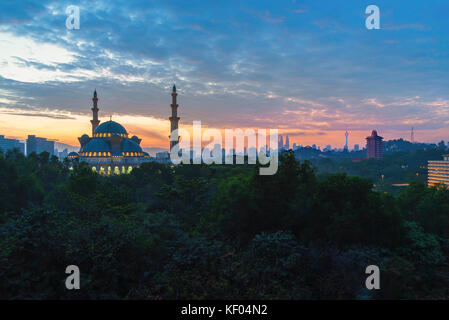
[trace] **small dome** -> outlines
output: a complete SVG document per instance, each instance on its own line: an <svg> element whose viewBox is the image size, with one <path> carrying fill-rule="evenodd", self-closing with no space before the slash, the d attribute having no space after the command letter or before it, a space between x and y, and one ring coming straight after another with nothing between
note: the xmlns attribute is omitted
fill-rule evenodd
<svg viewBox="0 0 449 320"><path fill-rule="evenodd" d="M109 144L107 140L103 139L93 138L95 139L91 139L82 149L81 152L110 152L111 150L110 144Z"/></svg>
<svg viewBox="0 0 449 320"><path fill-rule="evenodd" d="M78 157L79 156L78 153L74 152L70 152L68 155L68 157Z"/></svg>
<svg viewBox="0 0 449 320"><path fill-rule="evenodd" d="M127 135L127 131L126 130L123 126L116 122L112 121L108 121L99 125L95 130L95 134L100 133L120 134L124 134Z"/></svg>
<svg viewBox="0 0 449 320"><path fill-rule="evenodd" d="M141 148L136 142L129 139L124 139L121 147L122 152L142 152L142 150Z"/></svg>

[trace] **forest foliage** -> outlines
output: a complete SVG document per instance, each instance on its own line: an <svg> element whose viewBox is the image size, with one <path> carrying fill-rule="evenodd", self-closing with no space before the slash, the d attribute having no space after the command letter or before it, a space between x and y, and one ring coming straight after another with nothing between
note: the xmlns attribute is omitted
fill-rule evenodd
<svg viewBox="0 0 449 320"><path fill-rule="evenodd" d="M0 298L5 299L428 299L449 298L449 189L427 188L422 182L415 182L396 195L375 191L371 180L342 173L318 175L309 162L297 162L292 152L282 153L278 172L272 176L259 176L257 166L243 165L228 166L184 165L173 167L153 162L143 164L126 175L106 177L96 174L84 163L75 163L73 170L46 153L25 157L15 151L0 156ZM381 290L367 290L365 286L365 268L372 264L379 266L381 273ZM65 267L72 264L79 266L81 273L81 290L65 289Z"/></svg>

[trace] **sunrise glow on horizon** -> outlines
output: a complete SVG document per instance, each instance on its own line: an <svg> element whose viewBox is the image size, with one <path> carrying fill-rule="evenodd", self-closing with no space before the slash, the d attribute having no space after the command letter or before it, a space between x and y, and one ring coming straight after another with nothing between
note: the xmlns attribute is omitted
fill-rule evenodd
<svg viewBox="0 0 449 320"><path fill-rule="evenodd" d="M418 3L419 17L404 8L405 0L394 4L379 0L379 5L388 9L383 17L381 30L372 32L360 27L365 15L351 1L340 4L329 2L319 9L313 1L285 1L282 5L267 1L242 4L224 3L208 8L202 16L191 16L201 5L178 2L139 5L132 1L125 3L77 1L81 11L81 25L79 30L67 30L65 23L67 17L65 10L71 1L45 1L31 3L27 6L0 5L0 9L9 15L0 17L0 134L24 140L30 134L78 147L78 136L90 132L91 98L94 88L99 92L100 121L107 121L111 115L131 133L142 138L142 147L168 149L170 105L170 88L175 82L179 90L179 105L180 127L190 131L193 121L199 120L206 127L222 130L226 128L278 129L279 133L290 137L290 144L342 148L345 143L344 131L349 130L349 147L365 147L365 137L375 130L387 140L398 139L410 140L411 127L415 129L415 141L436 143L449 137L448 59L444 56L448 23L434 14L436 9Z"/></svg>

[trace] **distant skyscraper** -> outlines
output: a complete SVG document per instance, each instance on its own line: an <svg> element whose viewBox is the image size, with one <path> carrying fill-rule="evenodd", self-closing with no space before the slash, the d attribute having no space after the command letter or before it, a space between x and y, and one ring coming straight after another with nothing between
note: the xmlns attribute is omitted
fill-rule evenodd
<svg viewBox="0 0 449 320"><path fill-rule="evenodd" d="M39 154L43 152L47 152L51 155L50 156L54 155L54 141L50 141L45 138L36 137L35 135L29 135L27 141L26 139L26 143L27 155L29 155L34 152L34 153Z"/></svg>
<svg viewBox="0 0 449 320"><path fill-rule="evenodd" d="M290 148L289 137L287 134L286 138L285 149L289 150Z"/></svg>
<svg viewBox="0 0 449 320"><path fill-rule="evenodd" d="M359 146L360 145L356 144L354 146L354 151L359 151Z"/></svg>
<svg viewBox="0 0 449 320"><path fill-rule="evenodd" d="M414 129L412 126L411 131L411 143L414 143Z"/></svg>
<svg viewBox="0 0 449 320"><path fill-rule="evenodd" d="M24 143L23 143L18 140L14 139L8 139L3 137L5 136L1 135L0 136L0 150L5 154L8 150L12 150L16 148L22 153L24 153Z"/></svg>
<svg viewBox="0 0 449 320"><path fill-rule="evenodd" d="M278 149L282 149L284 148L283 137L282 135L279 135L279 145Z"/></svg>
<svg viewBox="0 0 449 320"><path fill-rule="evenodd" d="M296 150L297 146L296 147L296 143L293 143L293 151Z"/></svg>
<svg viewBox="0 0 449 320"><path fill-rule="evenodd" d="M67 148L62 151L63 152L58 152L58 150L55 150L55 155L57 154L59 158L61 161L64 160L67 156L68 158L69 153L67 149Z"/></svg>
<svg viewBox="0 0 449 320"><path fill-rule="evenodd" d="M382 158L382 143L383 137L378 136L377 131L373 129L371 136L366 137L367 143L367 158L374 158L378 159Z"/></svg>

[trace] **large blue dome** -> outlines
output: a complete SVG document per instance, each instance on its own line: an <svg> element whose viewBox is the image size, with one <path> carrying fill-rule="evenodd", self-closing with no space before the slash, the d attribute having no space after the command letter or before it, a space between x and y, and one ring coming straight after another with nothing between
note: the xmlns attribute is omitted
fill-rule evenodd
<svg viewBox="0 0 449 320"><path fill-rule="evenodd" d="M101 124L96 128L94 133L96 134L103 133L114 134L123 135L127 135L127 132L125 128L120 124L116 122L112 121L108 121Z"/></svg>

